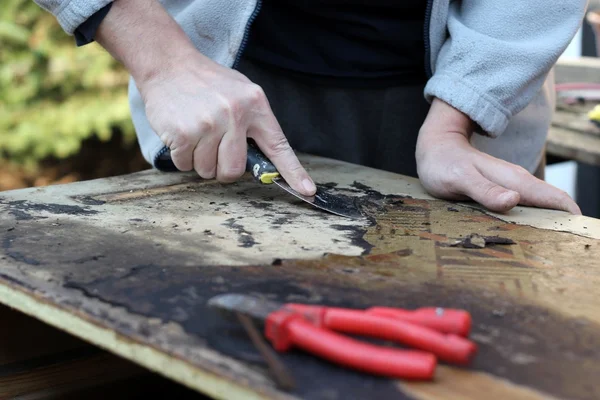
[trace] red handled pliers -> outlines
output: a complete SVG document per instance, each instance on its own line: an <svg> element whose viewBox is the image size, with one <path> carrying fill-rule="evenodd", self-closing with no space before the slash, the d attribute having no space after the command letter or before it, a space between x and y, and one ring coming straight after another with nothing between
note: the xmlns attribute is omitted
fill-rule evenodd
<svg viewBox="0 0 600 400"><path fill-rule="evenodd" d="M415 310L406 310L395 308L377 307L361 310L290 303L279 303L241 294L223 294L210 299L209 305L228 312L239 312L264 323L264 334L276 350L282 352L296 347L340 365L374 374L396 378L429 380L433 378L438 359L449 363L467 365L477 352L477 344L467 339L471 328L471 315L464 310L437 308L422 308ZM347 337L339 333L354 334L396 342L416 349L410 350L374 345Z"/></svg>

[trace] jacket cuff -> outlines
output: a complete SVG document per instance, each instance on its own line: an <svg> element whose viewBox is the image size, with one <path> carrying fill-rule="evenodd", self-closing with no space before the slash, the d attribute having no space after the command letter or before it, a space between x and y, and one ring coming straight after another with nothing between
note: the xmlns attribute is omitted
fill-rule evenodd
<svg viewBox="0 0 600 400"><path fill-rule="evenodd" d="M74 32L75 37L77 46L84 46L94 41L95 36L99 26L104 19L108 13L113 3L111 2L102 8L91 16L79 26Z"/></svg>
<svg viewBox="0 0 600 400"><path fill-rule="evenodd" d="M114 0L71 0L56 16L57 20L65 32L70 35L73 35L76 29L89 18L98 11Z"/></svg>
<svg viewBox="0 0 600 400"><path fill-rule="evenodd" d="M489 96L483 93L478 92L461 79L444 72L443 74L436 74L427 82L424 92L426 99L431 103L434 97L436 97L469 116L473 122L475 122L482 131L477 133L495 138L499 136L504 132L508 125L510 120L510 112Z"/></svg>

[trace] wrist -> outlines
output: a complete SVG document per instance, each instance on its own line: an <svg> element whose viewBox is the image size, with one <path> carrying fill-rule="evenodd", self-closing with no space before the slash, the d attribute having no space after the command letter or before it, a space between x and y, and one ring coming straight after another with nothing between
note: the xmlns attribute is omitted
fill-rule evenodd
<svg viewBox="0 0 600 400"><path fill-rule="evenodd" d="M124 65L138 85L142 85L176 68L178 64L183 64L191 57L201 56L191 41L174 19L170 16L159 2L155 0L115 0L110 10L98 28L95 40L102 46L116 59Z"/></svg>
<svg viewBox="0 0 600 400"><path fill-rule="evenodd" d="M475 127L474 122L465 114L443 101L437 98L434 98L421 130L430 133L445 134L449 133L460 134L469 140Z"/></svg>
<svg viewBox="0 0 600 400"><path fill-rule="evenodd" d="M456 146L461 147L468 145L475 125L469 117L463 113L441 100L434 98L432 104L425 120L419 132L418 137L415 156L419 165L430 152L440 150L443 152L452 152L456 150Z"/></svg>

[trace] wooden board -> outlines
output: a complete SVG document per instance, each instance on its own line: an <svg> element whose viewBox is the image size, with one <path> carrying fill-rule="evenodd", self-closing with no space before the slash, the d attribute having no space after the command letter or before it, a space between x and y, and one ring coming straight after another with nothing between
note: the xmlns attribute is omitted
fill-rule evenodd
<svg viewBox="0 0 600 400"><path fill-rule="evenodd" d="M333 192L357 198L368 218L353 221L313 209L274 186L262 186L247 178L231 186L200 180L193 174L163 174L153 171L101 180L0 193L0 229L2 248L0 258L0 301L34 317L202 393L221 399L334 399L373 398L408 399L477 399L485 395L494 399L600 399L600 297L596 295L600 282L600 221L546 210L518 208L505 215L491 214L471 204L455 204L433 199L425 194L415 179L316 157L302 157L314 178ZM403 307L439 306L465 308L474 314L473 336L481 349L472 367L463 369L440 365L434 383L415 383L383 379L338 367L296 350L280 356L297 381L297 389L289 394L278 390L242 327L207 309L206 302L211 296L229 291L252 293L279 300L338 305L360 308L376 305ZM466 248L455 244L471 234L510 239L516 244L489 245L484 248Z"/></svg>

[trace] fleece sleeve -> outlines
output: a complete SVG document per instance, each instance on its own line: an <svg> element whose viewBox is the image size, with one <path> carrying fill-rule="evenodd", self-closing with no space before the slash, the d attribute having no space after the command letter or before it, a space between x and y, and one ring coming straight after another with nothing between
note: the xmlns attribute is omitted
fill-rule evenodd
<svg viewBox="0 0 600 400"><path fill-rule="evenodd" d="M40 7L54 15L60 25L65 32L70 35L74 35L75 30L90 17L107 5L113 0L34 0Z"/></svg>
<svg viewBox="0 0 600 400"><path fill-rule="evenodd" d="M433 74L425 87L425 95L429 102L435 97L439 98L468 115L480 128L482 134L493 137L501 135L512 117L526 107L543 85L549 72L575 35L583 20L588 0L461 0L452 0L450 4L447 21L447 36L432 66Z"/></svg>

